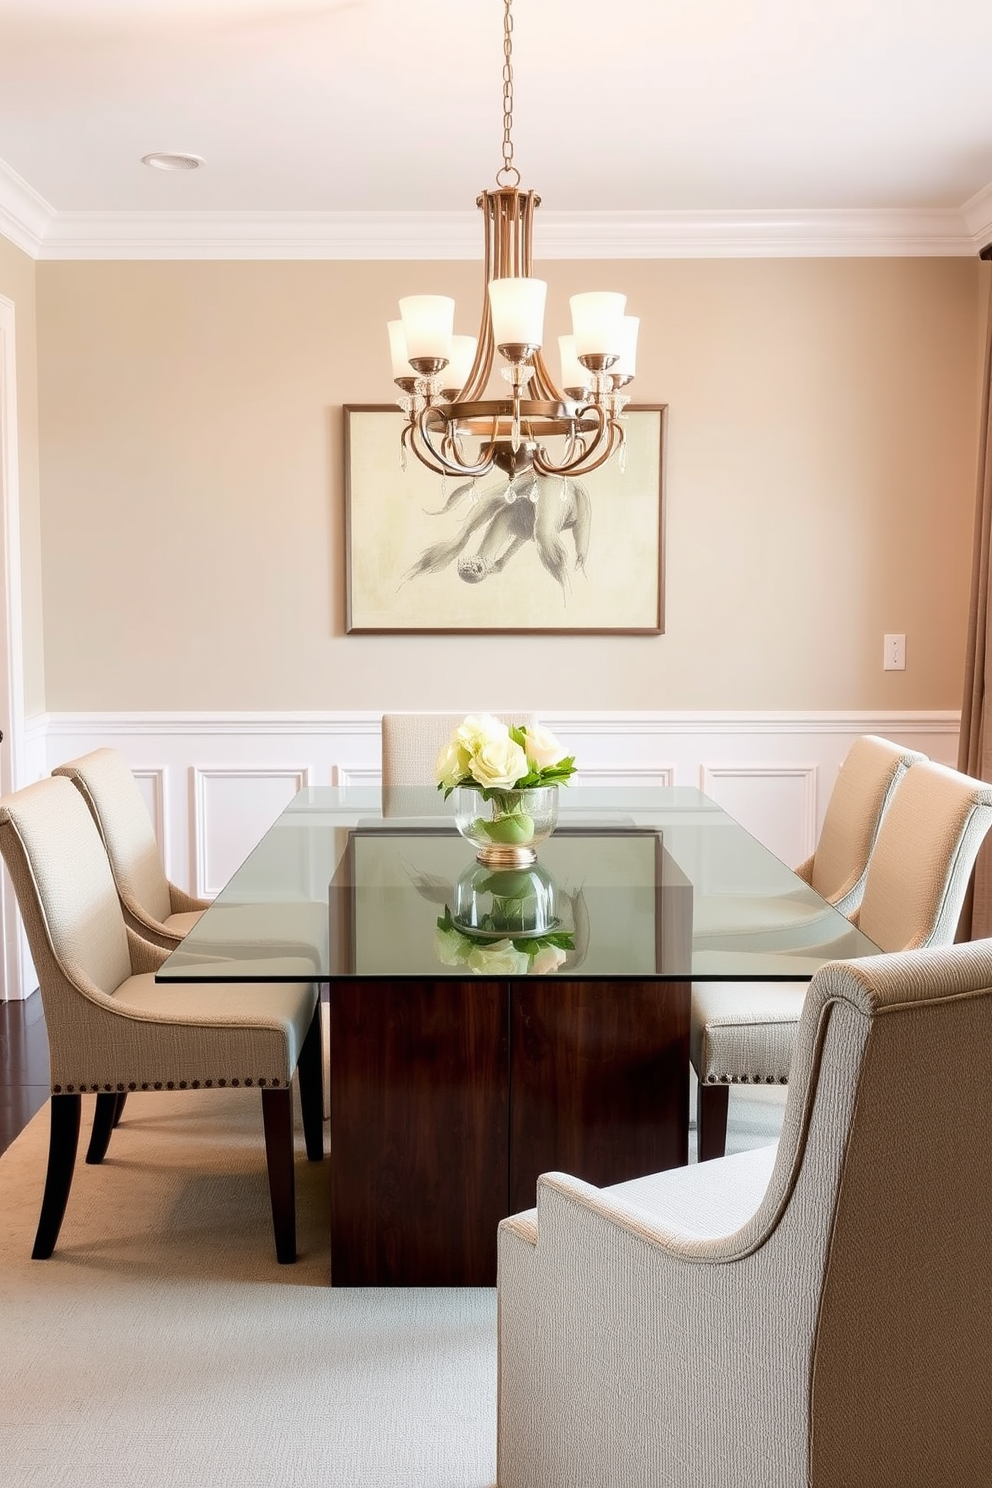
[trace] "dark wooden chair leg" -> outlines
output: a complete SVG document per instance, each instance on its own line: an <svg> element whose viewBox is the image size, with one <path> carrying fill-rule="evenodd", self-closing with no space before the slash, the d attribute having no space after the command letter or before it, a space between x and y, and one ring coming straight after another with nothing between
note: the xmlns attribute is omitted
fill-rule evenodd
<svg viewBox="0 0 992 1488"><path fill-rule="evenodd" d="M697 1158L699 1162L721 1157L725 1154L730 1088L727 1084L700 1084L698 1090L697 1115Z"/></svg>
<svg viewBox="0 0 992 1488"><path fill-rule="evenodd" d="M116 1129L121 1119L127 1097L127 1092L118 1092L116 1099L117 1103L116 1110L113 1121L113 1127Z"/></svg>
<svg viewBox="0 0 992 1488"><path fill-rule="evenodd" d="M116 1121L119 1096L115 1093L99 1093L96 1097L96 1106L90 1140L85 1159L86 1164L97 1165L101 1163L108 1149L110 1140Z"/></svg>
<svg viewBox="0 0 992 1488"><path fill-rule="evenodd" d="M60 1094L51 1096L51 1119L48 1167L40 1217L31 1259L49 1259L53 1253L64 1217L71 1185L80 1129L81 1099L80 1094Z"/></svg>
<svg viewBox="0 0 992 1488"><path fill-rule="evenodd" d="M262 1089L263 1121L268 1174L277 1259L282 1264L294 1263L296 1259L295 1187L292 1090L288 1089Z"/></svg>
<svg viewBox="0 0 992 1488"><path fill-rule="evenodd" d="M300 1096L307 1156L310 1161L320 1161L323 1157L323 1062L321 1042L321 1019L319 999L298 1060Z"/></svg>

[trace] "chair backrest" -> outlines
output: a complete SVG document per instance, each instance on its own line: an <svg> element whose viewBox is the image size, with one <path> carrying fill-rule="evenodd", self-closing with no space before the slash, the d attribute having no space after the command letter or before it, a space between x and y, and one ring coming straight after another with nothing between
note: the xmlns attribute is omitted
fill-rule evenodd
<svg viewBox="0 0 992 1488"><path fill-rule="evenodd" d="M387 713L382 716L381 729L383 815L390 816L411 814L406 808L413 798L406 793L409 788L418 788L417 802L420 812L425 808L419 792L434 786L436 760L452 732L472 710L459 713ZM538 722L537 714L519 711L494 713L494 717L505 723L536 727ZM439 794L435 803L438 814L446 810Z"/></svg>
<svg viewBox="0 0 992 1488"><path fill-rule="evenodd" d="M807 993L776 1164L768 1191L753 1224L768 1242L768 1285L790 1313L808 1312L812 1343L810 1449L812 1483L938 1483L953 1462L962 1482L983 1481L992 1457L992 1425L984 1396L992 1367L992 1249L989 1245L987 1207L992 1177L992 1080L968 1073L992 1042L992 941L832 963L816 974ZM748 1230L733 1239L746 1250ZM801 1299L792 1288L805 1275Z"/></svg>
<svg viewBox="0 0 992 1488"><path fill-rule="evenodd" d="M170 891L147 807L126 760L116 749L104 747L58 766L52 773L70 780L87 804L103 840L119 896L126 909L140 917L141 913L157 921L165 921L171 913Z"/></svg>
<svg viewBox="0 0 992 1488"><path fill-rule="evenodd" d="M0 850L10 872L40 983L51 1040L55 1036L52 999L65 991L66 980L82 991L112 994L132 972L126 926L104 846L85 802L68 780L52 778L39 781L0 799Z"/></svg>
<svg viewBox="0 0 992 1488"><path fill-rule="evenodd" d="M976 855L992 823L992 786L934 762L917 763L900 780L881 824L869 865L861 907L852 917L859 929L885 951L907 950L953 942Z"/></svg>
<svg viewBox="0 0 992 1488"><path fill-rule="evenodd" d="M873 735L864 735L852 745L845 758L830 797L814 855L805 876L816 892L847 915L857 908L863 896L869 861L884 813L901 778L912 765L924 761L927 756Z"/></svg>

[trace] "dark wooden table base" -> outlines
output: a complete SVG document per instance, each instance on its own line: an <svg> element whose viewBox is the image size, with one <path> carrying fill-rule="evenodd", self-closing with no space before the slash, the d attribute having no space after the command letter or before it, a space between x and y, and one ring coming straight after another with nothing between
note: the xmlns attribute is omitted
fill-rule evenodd
<svg viewBox="0 0 992 1488"><path fill-rule="evenodd" d="M334 1285L495 1285L496 1229L503 1216L534 1205L537 1176L558 1169L601 1186L688 1161L688 1079L689 987L688 982L576 981L537 977L502 981L339 979L330 987L332 1279Z"/></svg>

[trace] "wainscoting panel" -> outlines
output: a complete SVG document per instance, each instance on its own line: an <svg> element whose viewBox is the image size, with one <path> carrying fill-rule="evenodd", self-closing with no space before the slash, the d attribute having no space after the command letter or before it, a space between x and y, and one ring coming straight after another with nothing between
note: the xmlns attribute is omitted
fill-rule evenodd
<svg viewBox="0 0 992 1488"><path fill-rule="evenodd" d="M792 866L798 865L813 852L817 836L818 764L797 764L773 763L740 765L704 763L700 771L700 789L721 805L779 858Z"/></svg>
<svg viewBox="0 0 992 1488"><path fill-rule="evenodd" d="M171 819L166 800L168 788L168 773L164 767L160 766L156 768L142 767L133 767L132 771L149 813L164 861L169 856Z"/></svg>
<svg viewBox="0 0 992 1488"><path fill-rule="evenodd" d="M32 755L40 775L65 760L104 744L119 748L135 771L155 825L169 876L185 888L210 895L219 890L300 785L330 786L342 791L377 784L380 767L380 712L318 714L53 714L30 720ZM569 788L627 782L699 787L720 801L778 856L795 865L812 851L839 766L852 742L863 733L881 734L950 765L956 761L959 720L957 712L587 713L545 713L541 717L578 761L578 783Z"/></svg>
<svg viewBox="0 0 992 1488"><path fill-rule="evenodd" d="M192 771L194 893L199 897L212 898L221 890L285 807L301 789L313 784L308 766L254 766L194 767Z"/></svg>

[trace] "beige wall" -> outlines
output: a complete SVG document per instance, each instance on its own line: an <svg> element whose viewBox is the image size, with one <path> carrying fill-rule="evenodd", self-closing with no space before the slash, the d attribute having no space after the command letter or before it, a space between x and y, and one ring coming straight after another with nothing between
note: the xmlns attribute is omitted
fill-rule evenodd
<svg viewBox="0 0 992 1488"><path fill-rule="evenodd" d="M18 490L21 551L21 590L25 704L28 716L45 710L45 691L39 521L37 358L35 317L36 265L31 258L0 235L0 294L14 303L17 383Z"/></svg>
<svg viewBox="0 0 992 1488"><path fill-rule="evenodd" d="M461 329L475 329L481 274L477 264L207 263L42 263L37 266L46 702L49 710L453 708L483 704L558 709L939 709L959 706L970 556L985 281L976 259L631 262L547 265L550 329L565 329L567 294L584 287L624 287L643 324L637 401L669 404L666 634L659 637L346 637L344 630L342 404L389 401L385 324L402 292L448 289L459 299ZM882 633L908 634L907 672L882 674Z"/></svg>

